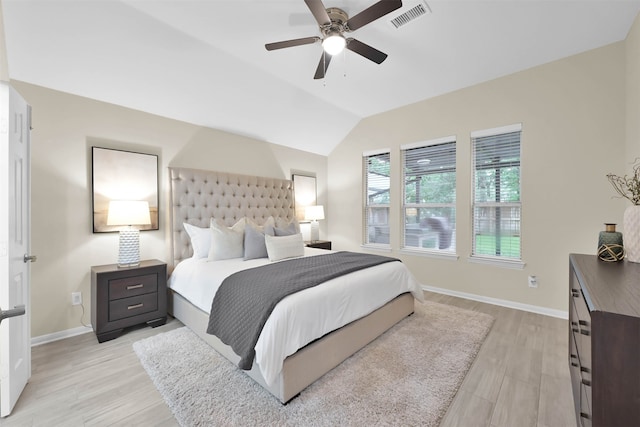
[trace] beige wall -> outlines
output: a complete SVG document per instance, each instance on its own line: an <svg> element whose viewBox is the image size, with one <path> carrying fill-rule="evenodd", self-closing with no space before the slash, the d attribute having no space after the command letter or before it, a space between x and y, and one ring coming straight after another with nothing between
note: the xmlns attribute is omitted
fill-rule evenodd
<svg viewBox="0 0 640 427"><path fill-rule="evenodd" d="M614 194L605 176L609 172L621 169L625 153L625 44L621 42L365 119L351 133L329 156L329 179L330 237L339 249L358 250L362 239L362 173L360 165L363 151L391 147L392 180L391 227L396 232L391 241L394 255L401 257L423 284L471 294L563 311L567 309L568 254L572 252L595 254L598 234L605 222L621 222L624 202L610 198ZM471 263L467 259L471 251L471 165L470 132L522 122L522 255L526 266L522 271ZM457 135L457 262L398 253L401 228L401 176L399 148L401 144L448 136ZM527 275L537 275L539 284L536 290L527 286Z"/></svg>
<svg viewBox="0 0 640 427"><path fill-rule="evenodd" d="M628 171L630 170L629 164L635 159L640 157L640 13L636 18L630 30L626 40L626 103L626 144L626 160Z"/></svg>
<svg viewBox="0 0 640 427"><path fill-rule="evenodd" d="M155 154L159 155L160 187L160 230L141 233L141 257L169 260L168 181L167 166L180 166L290 179L291 171L300 171L317 175L319 201L326 204L326 157L312 154L212 129L205 128L15 81L13 85L33 107L32 155L32 252L38 256L38 261L32 265L32 338L80 327L81 308L70 305L70 292L82 291L86 312L83 323L90 323L90 266L117 262L118 237L115 233L93 234L91 211L91 149L93 145Z"/></svg>

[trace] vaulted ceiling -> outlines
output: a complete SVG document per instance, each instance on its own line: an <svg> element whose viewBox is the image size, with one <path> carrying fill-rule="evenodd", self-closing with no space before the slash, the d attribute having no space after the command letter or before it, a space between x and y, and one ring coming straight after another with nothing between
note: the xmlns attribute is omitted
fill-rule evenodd
<svg viewBox="0 0 640 427"><path fill-rule="evenodd" d="M10 78L282 145L325 155L341 142L362 118L625 39L640 8L640 0L427 0L406 0L399 9L355 31L349 35L389 55L380 66L350 51L334 56L325 79L312 79L323 50L319 43L271 51L265 49L264 43L320 35L317 23L303 0L256 1L232 0L2 0ZM323 0L326 7L339 7L352 16L369 7L376 0ZM389 20L421 4L431 11L396 29Z"/></svg>

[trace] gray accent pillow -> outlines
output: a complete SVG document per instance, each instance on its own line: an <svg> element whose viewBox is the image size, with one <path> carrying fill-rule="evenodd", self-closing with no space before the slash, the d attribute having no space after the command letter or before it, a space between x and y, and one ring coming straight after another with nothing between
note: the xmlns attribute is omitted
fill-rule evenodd
<svg viewBox="0 0 640 427"><path fill-rule="evenodd" d="M274 235L274 227L270 225L265 225L262 231L255 227L250 223L246 224L244 238L244 260L247 260L259 258L267 258L268 256L265 240L265 235Z"/></svg>
<svg viewBox="0 0 640 427"><path fill-rule="evenodd" d="M297 234L295 223L293 223L293 222L284 228L280 228L276 227L274 230L275 232L275 236L287 236Z"/></svg>

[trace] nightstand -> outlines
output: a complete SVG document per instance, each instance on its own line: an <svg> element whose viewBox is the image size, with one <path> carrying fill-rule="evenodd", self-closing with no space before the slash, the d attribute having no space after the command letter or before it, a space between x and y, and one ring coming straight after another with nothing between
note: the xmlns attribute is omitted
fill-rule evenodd
<svg viewBox="0 0 640 427"><path fill-rule="evenodd" d="M121 334L124 328L147 322L148 326L156 327L166 323L167 315L167 264L158 260L147 260L140 262L139 266L119 268L117 264L94 266L91 269L91 317L93 329L100 343L116 338Z"/></svg>
<svg viewBox="0 0 640 427"><path fill-rule="evenodd" d="M322 249L331 250L332 246L332 245L331 241L321 240L317 240L319 241L307 241L305 242L305 246L315 248Z"/></svg>

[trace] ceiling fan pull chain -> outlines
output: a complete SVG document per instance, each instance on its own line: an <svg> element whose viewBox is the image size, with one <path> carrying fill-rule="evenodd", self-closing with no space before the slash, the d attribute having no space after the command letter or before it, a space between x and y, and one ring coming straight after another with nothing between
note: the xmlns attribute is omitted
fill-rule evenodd
<svg viewBox="0 0 640 427"><path fill-rule="evenodd" d="M346 49L341 53L343 54L343 58L344 70L343 77L347 78L347 60Z"/></svg>
<svg viewBox="0 0 640 427"><path fill-rule="evenodd" d="M323 87L326 87L326 69L327 71L326 62L326 55L323 51L322 58L323 64L323 68L324 72L322 78L323 83Z"/></svg>

